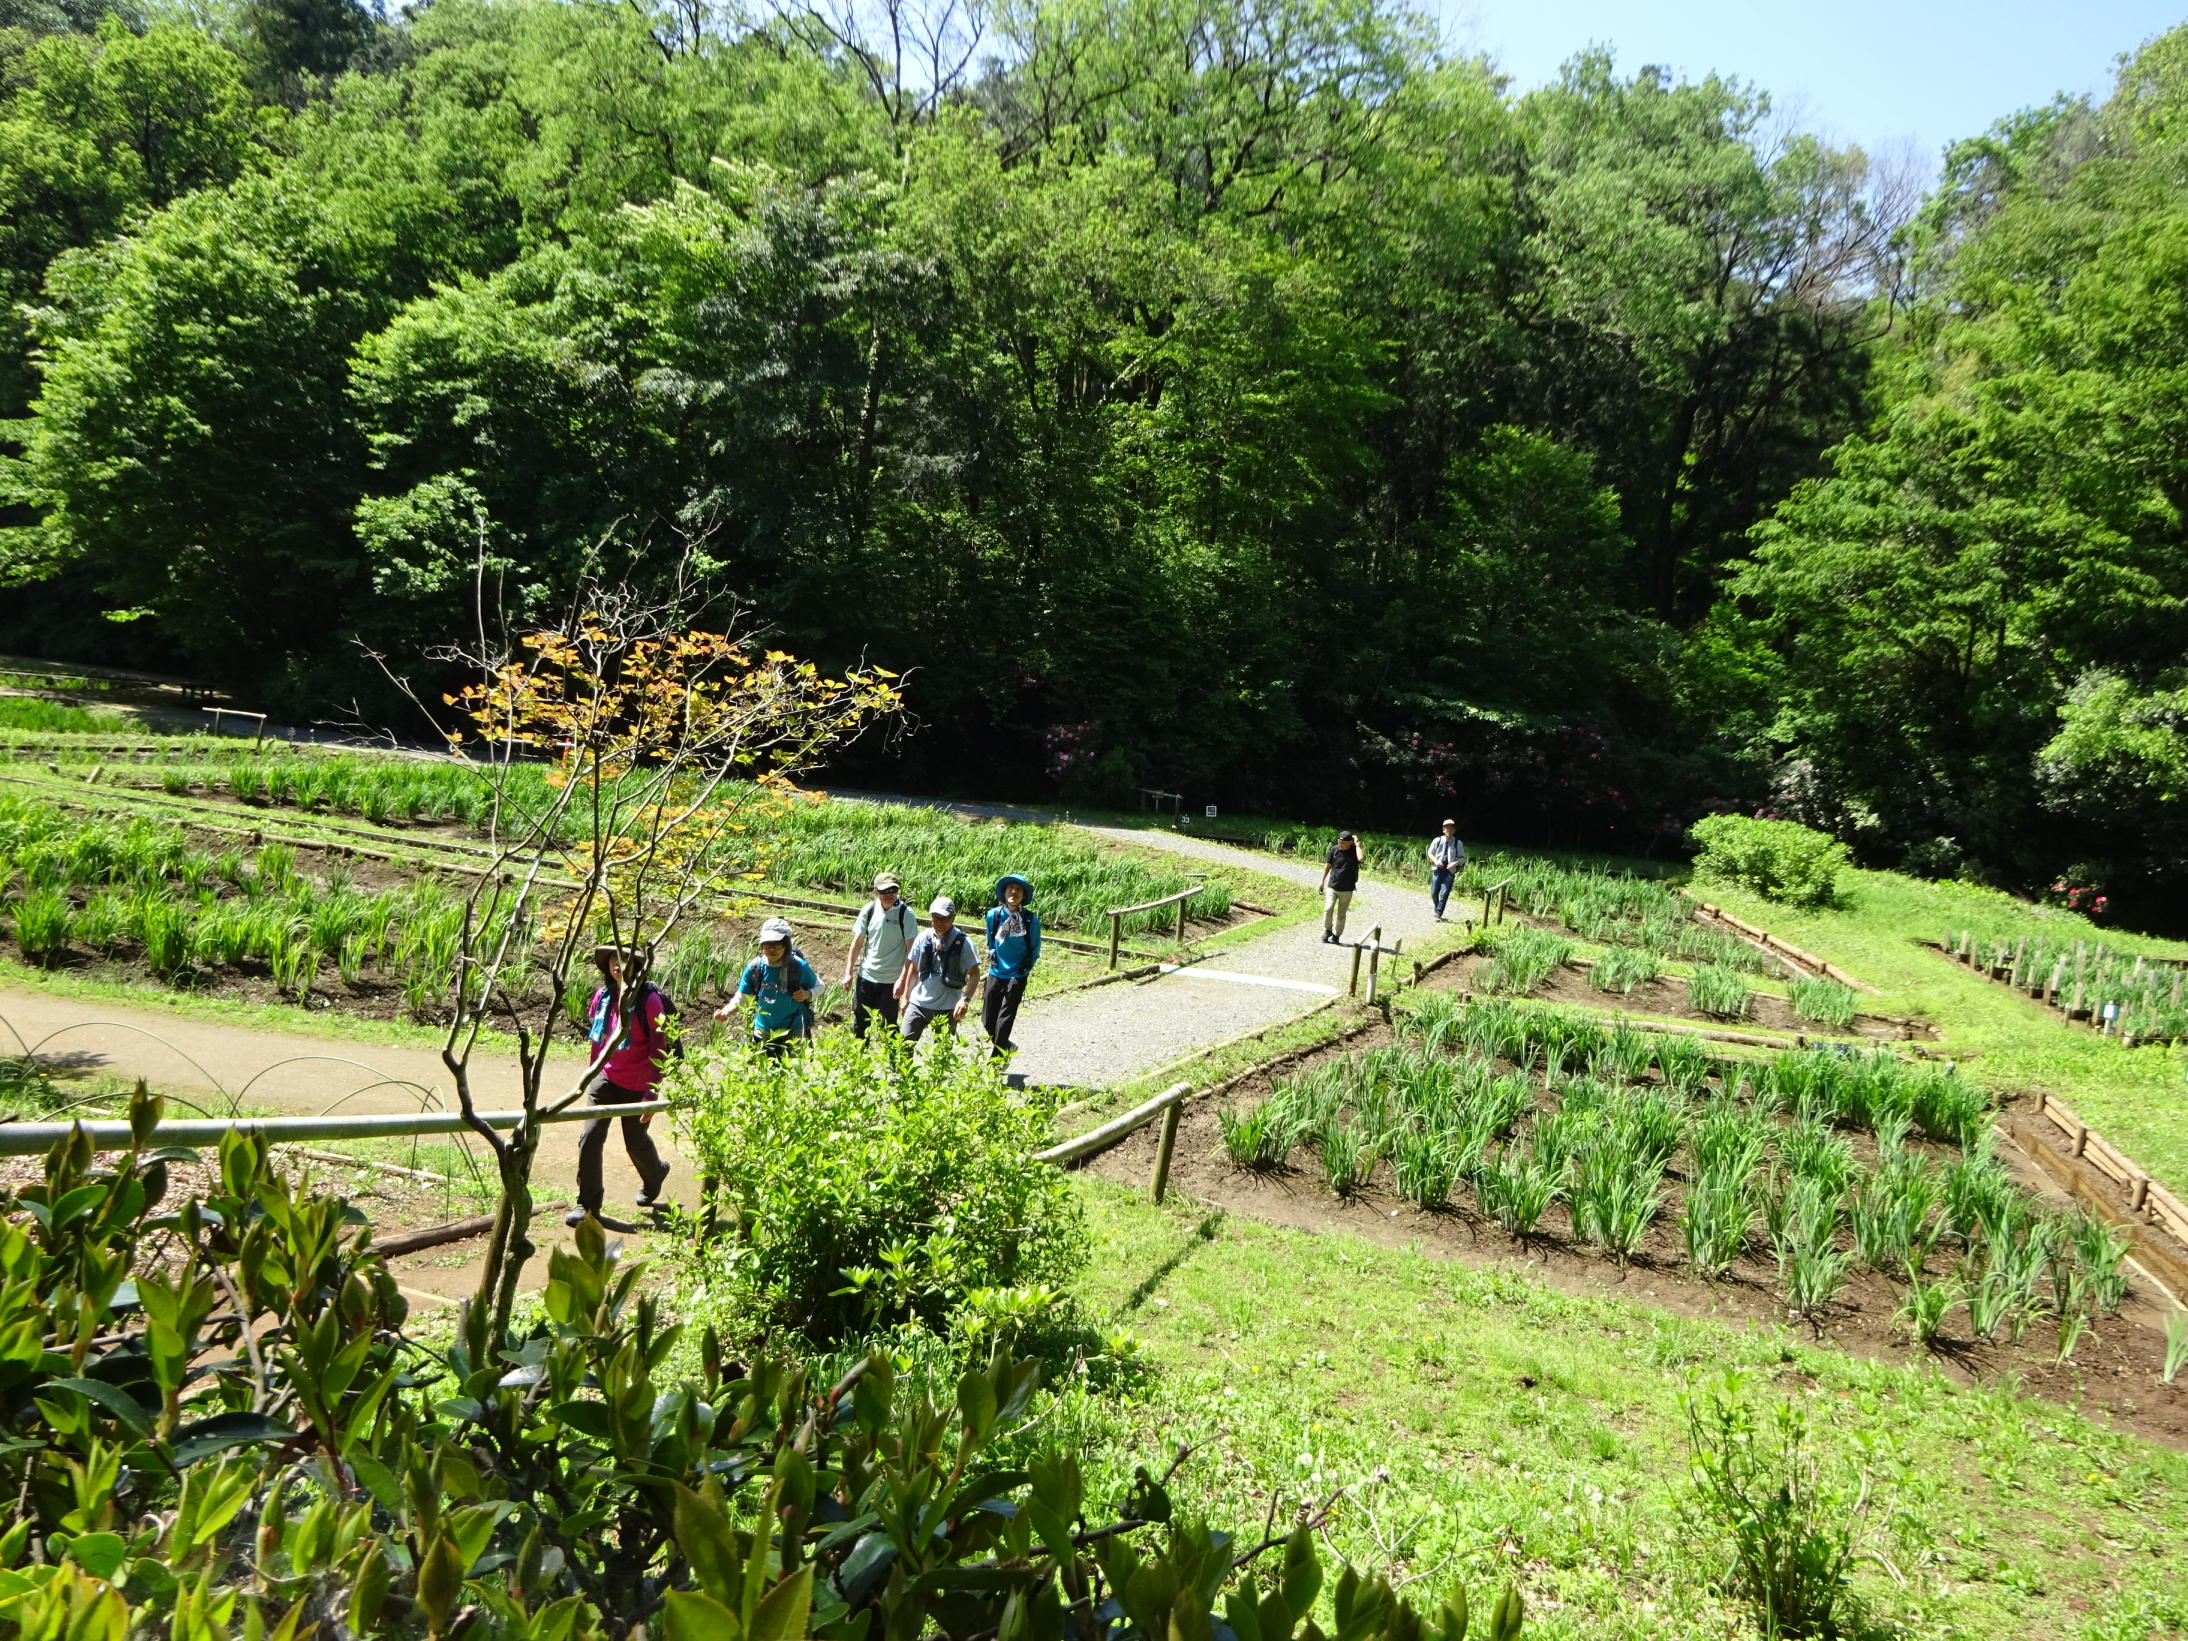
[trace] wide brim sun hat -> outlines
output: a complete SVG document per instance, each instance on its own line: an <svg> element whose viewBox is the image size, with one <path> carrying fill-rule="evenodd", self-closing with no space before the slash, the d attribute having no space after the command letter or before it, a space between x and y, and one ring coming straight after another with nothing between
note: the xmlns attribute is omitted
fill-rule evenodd
<svg viewBox="0 0 2188 1641"><path fill-rule="evenodd" d="M1034 890L1031 880L1021 874L1009 873L1001 877L996 884L994 893L996 902L1000 905L1004 900L1004 891L1007 886L1014 883L1020 886L1023 892L1025 905L1030 906L1033 898Z"/></svg>

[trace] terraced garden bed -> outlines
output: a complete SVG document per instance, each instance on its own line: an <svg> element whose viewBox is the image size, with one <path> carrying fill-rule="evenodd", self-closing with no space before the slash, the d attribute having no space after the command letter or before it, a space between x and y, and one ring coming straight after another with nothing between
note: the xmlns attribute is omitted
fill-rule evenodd
<svg viewBox="0 0 2188 1641"><path fill-rule="evenodd" d="M1311 1229L1344 1227L1475 1265L1520 1263L1573 1290L1619 1289L1673 1312L1780 1322L1797 1315L1830 1344L1883 1359L1925 1359L1958 1376L2017 1379L2040 1394L2105 1410L2118 1422L2175 1446L2188 1446L2188 1370L2167 1384L2168 1334L2124 1264L2125 1238L2001 1153L1987 1097L1946 1068L1820 1048L1763 1063L1715 1061L1691 1041L1617 1032L1552 1011L1426 995L1399 1012L1397 1023L1187 1108L1170 1176L1174 1190L1272 1222ZM1118 1180L1144 1180L1158 1139L1150 1129L1096 1160L1094 1171Z"/></svg>

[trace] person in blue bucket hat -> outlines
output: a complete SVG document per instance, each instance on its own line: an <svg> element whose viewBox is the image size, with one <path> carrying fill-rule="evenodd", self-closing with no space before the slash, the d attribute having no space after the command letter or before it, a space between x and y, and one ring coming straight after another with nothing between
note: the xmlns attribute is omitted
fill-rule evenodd
<svg viewBox="0 0 2188 1641"><path fill-rule="evenodd" d="M1012 1032L1030 975L1041 954L1041 921L1030 905L1034 887L1028 878L1014 873L1003 876L996 885L996 904L987 911L985 921L988 957L988 977L983 1016L984 1027L997 1054L1016 1052Z"/></svg>

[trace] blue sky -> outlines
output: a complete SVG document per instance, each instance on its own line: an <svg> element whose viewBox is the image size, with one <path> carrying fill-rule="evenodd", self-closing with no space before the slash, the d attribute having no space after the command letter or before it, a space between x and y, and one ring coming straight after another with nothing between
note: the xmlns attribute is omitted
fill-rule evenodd
<svg viewBox="0 0 2188 1641"><path fill-rule="evenodd" d="M1717 70L1771 91L1776 107L1796 109L1809 129L1880 152L1910 147L1926 173L1934 174L1939 150L2019 108L2047 102L2058 91L2103 93L2119 55L2188 18L2188 0L2052 0L1841 0L1830 6L1762 0L1425 0L1456 47L1490 55L1520 90L1554 77L1560 62L1592 42L1611 45L1622 70L1660 62L1692 78Z"/></svg>

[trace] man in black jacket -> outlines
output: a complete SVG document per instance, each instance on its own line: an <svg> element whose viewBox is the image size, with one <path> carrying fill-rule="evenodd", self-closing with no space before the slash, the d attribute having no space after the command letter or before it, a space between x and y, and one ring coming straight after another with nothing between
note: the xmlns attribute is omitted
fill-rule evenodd
<svg viewBox="0 0 2188 1641"><path fill-rule="evenodd" d="M1324 943L1341 942L1352 897L1357 887L1361 858L1358 840L1351 831L1341 831L1327 858L1320 885L1324 904Z"/></svg>

